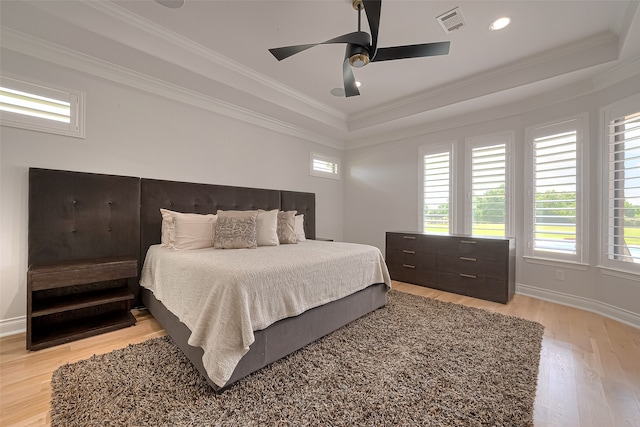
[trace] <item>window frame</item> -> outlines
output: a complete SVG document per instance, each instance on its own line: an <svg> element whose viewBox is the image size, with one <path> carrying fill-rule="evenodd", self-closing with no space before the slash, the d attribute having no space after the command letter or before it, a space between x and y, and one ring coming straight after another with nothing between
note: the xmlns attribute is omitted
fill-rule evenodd
<svg viewBox="0 0 640 427"><path fill-rule="evenodd" d="M341 180L341 162L339 157L331 156L314 152L310 152L310 175L315 177L328 178L337 180ZM335 173L318 170L314 168L314 161L316 160L336 165L336 171Z"/></svg>
<svg viewBox="0 0 640 427"><path fill-rule="evenodd" d="M474 148L488 147L505 143L505 237L515 237L514 222L513 218L514 212L512 190L514 186L512 167L513 161L512 157L513 149L513 143L515 136L514 131L510 130L484 135L465 138L465 185L464 189L465 193L465 199L463 233L471 235L473 229L472 178L472 165L473 160L472 153Z"/></svg>
<svg viewBox="0 0 640 427"><path fill-rule="evenodd" d="M620 273L628 273L631 275L622 277L638 280L637 275L640 275L640 263L631 263L618 260L613 260L608 258L609 235L608 231L609 219L609 127L609 123L613 120L629 115L640 112L640 94L637 94L608 105L600 109L600 160L599 181L601 186L600 209L600 217L601 215L599 238L601 239L600 243L599 258L599 267L603 273L615 276L620 276Z"/></svg>
<svg viewBox="0 0 640 427"><path fill-rule="evenodd" d="M70 103L70 123L65 123L7 111L0 111L0 125L17 128L61 135L85 139L85 96L84 92L55 86L50 84L44 84L33 81L29 81L9 75L0 76L0 86L28 93L34 95L55 99Z"/></svg>
<svg viewBox="0 0 640 427"><path fill-rule="evenodd" d="M586 189L585 168L588 163L589 127L588 112L530 126L525 129L525 181L524 209L525 215L524 226L526 242L525 247L525 257L534 259L579 264L583 264L588 258L588 193ZM545 250L536 250L534 246L535 234L534 163L534 139L538 138L541 133L549 136L569 128L576 129L576 253L572 254Z"/></svg>
<svg viewBox="0 0 640 427"><path fill-rule="evenodd" d="M425 232L424 213L425 204L424 203L424 182L425 178L424 169L424 157L427 155L433 155L447 152L449 156L449 234L455 233L457 229L457 180L454 172L456 159L456 148L455 150L456 141L449 141L449 142L431 145L424 145L419 148L418 168L419 174L419 186L420 190L419 197L419 204L418 228L421 232Z"/></svg>

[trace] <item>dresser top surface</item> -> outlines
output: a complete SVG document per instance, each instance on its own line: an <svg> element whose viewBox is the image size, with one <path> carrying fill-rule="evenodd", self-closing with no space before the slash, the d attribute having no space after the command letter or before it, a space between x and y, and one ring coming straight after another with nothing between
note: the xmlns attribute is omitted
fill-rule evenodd
<svg viewBox="0 0 640 427"><path fill-rule="evenodd" d="M515 240L515 237L486 236L482 236L467 234L439 234L423 232L416 231L398 230L394 230L392 231L387 231L387 233L398 234L414 235L418 235L432 237L440 237L445 238L450 237L465 238L469 238L487 240L503 240L507 241L511 240Z"/></svg>

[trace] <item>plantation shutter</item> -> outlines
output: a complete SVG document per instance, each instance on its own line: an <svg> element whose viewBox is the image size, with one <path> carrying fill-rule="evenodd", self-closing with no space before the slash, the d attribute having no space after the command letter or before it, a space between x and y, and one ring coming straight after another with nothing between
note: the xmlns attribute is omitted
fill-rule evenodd
<svg viewBox="0 0 640 427"><path fill-rule="evenodd" d="M83 102L84 98L83 93L55 89L17 80L4 76L0 76L0 124L8 126L70 136L84 138Z"/></svg>
<svg viewBox="0 0 640 427"><path fill-rule="evenodd" d="M424 200L423 219L423 228L425 232L433 233L448 234L450 229L450 152L442 152L434 154L424 155L423 159L424 173L424 180L423 196Z"/></svg>
<svg viewBox="0 0 640 427"><path fill-rule="evenodd" d="M609 260L614 260L635 263L640 263L640 245L639 241L640 219L640 111L633 114L614 118L607 123L608 151L608 214L606 255Z"/></svg>
<svg viewBox="0 0 640 427"><path fill-rule="evenodd" d="M575 255L577 250L578 198L577 190L578 180L578 172L577 168L578 156L577 146L578 142L577 119L567 122L536 129L533 136L533 194L529 196L533 198L533 249L537 251L554 252Z"/></svg>
<svg viewBox="0 0 640 427"><path fill-rule="evenodd" d="M474 147L471 151L471 193L472 215L472 235L505 236L506 232L505 224L506 202L506 144L502 144Z"/></svg>

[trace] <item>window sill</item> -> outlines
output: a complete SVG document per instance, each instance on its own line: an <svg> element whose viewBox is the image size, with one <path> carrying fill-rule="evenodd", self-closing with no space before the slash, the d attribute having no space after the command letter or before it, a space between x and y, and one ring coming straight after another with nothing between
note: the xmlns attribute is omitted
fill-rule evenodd
<svg viewBox="0 0 640 427"><path fill-rule="evenodd" d="M572 269L579 270L588 270L589 264L582 263L574 261L562 260L546 258L529 256L523 256L524 260L529 263L536 264Z"/></svg>
<svg viewBox="0 0 640 427"><path fill-rule="evenodd" d="M633 272L626 270L617 269L615 268L598 265L597 268L599 268L601 273L605 275L636 281L640 281L640 272Z"/></svg>

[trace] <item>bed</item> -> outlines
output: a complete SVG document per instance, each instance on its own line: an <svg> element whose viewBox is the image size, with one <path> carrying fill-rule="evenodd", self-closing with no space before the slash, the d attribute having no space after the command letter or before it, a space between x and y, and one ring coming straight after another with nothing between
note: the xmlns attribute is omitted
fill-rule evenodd
<svg viewBox="0 0 640 427"><path fill-rule="evenodd" d="M274 258L287 258L285 251L297 251L308 247L330 255L345 243L316 241L315 218L315 193L190 183L79 172L32 168L29 172L29 264L74 261L125 256L136 261L141 273L148 252L154 253L161 242L162 209L199 214L215 213L219 210L236 210L295 211L304 216L303 229L308 244L294 244L273 248L284 250L275 253ZM186 314L172 312L170 301L151 285L147 288L138 285L139 280L128 280L126 285L134 296L133 307L146 306L180 348L216 391L222 391L247 375L295 351L358 318L385 305L390 282L388 271L377 248L367 247L372 251L374 270L363 273L355 287L343 291L339 282L347 276L338 270L325 285L339 289L330 297L310 302L256 325L249 338L250 346L221 378L212 379L202 360L209 358L198 341L195 346L188 343L193 331L179 319ZM300 285L315 278L311 276L294 279L271 279L274 285L279 282ZM270 252L260 247L252 250L256 255ZM306 258L320 258L317 254Z"/></svg>
<svg viewBox="0 0 640 427"><path fill-rule="evenodd" d="M380 251L371 246L315 241L315 194L307 193L219 186L143 179L141 183L141 252L145 260L141 276L141 293L144 304L214 389L221 392L246 376L368 313L385 305L390 279ZM255 249L201 249L194 251L177 251L160 247L161 225L160 209L205 214L225 210L294 210L304 215L304 232L307 240L297 244L259 247ZM227 318L230 311L241 316L243 320L226 321L225 330L232 322L234 333L225 336L214 326L211 317ZM213 263L224 266L224 272L235 260L242 268L224 273L196 269ZM221 304L223 295L230 293L252 294L252 299L241 301L234 297ZM323 290L300 303L300 294L311 286ZM235 280L227 287L217 278L221 275L231 276ZM283 285L294 286L295 298L284 292ZM238 284L246 283L249 277L249 290L238 291ZM271 304L268 310L254 302L266 300ZM251 293L264 287L271 290L267 293ZM265 269L265 265L275 266L275 274L273 269ZM176 302L186 298L187 302L181 305Z"/></svg>

